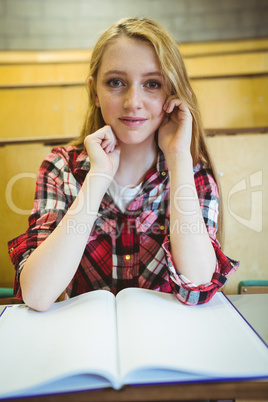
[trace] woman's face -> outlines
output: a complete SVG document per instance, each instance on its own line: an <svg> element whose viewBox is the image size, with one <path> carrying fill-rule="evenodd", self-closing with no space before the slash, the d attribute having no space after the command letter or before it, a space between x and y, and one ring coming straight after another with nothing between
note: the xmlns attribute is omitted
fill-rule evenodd
<svg viewBox="0 0 268 402"><path fill-rule="evenodd" d="M120 37L113 41L107 48L104 53L100 67L97 76L96 95L96 105L101 108L102 115L106 124L111 126L120 143L129 144L139 144L145 141L152 141L155 133L164 118L163 106L165 102L167 95L164 89L164 80L161 74L159 63L154 50L150 45L140 40L124 37Z"/></svg>

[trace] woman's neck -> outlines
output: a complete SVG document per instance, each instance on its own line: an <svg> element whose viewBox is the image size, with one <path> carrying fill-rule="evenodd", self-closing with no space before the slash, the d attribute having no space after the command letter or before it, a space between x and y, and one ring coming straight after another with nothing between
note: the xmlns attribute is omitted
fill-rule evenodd
<svg viewBox="0 0 268 402"><path fill-rule="evenodd" d="M157 158L157 147L154 141L150 147L144 144L131 145L121 144L120 163L114 179L121 186L135 187L143 181L148 171L156 164Z"/></svg>

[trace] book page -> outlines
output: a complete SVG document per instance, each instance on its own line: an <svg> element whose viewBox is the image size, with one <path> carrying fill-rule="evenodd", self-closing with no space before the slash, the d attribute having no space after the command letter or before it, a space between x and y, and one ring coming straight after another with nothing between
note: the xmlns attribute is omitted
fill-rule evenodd
<svg viewBox="0 0 268 402"><path fill-rule="evenodd" d="M120 366L120 373L124 383L135 383L203 380L207 379L234 378L268 377L268 350L262 342L221 293L217 293L209 303L196 306L187 306L178 301L173 294L166 294L143 289L127 289L120 292L116 299L117 307Z"/></svg>
<svg viewBox="0 0 268 402"><path fill-rule="evenodd" d="M0 373L1 384L0 391L1 395L18 392L21 396L21 390L33 388L35 391L37 386L44 384L44 392L49 393L49 382L53 383L52 390L64 391L68 390L68 385L75 389L75 377L69 378L77 375L78 389L102 387L105 383L102 378L96 386L96 381L91 384L89 374L105 375L112 381L117 375L117 365L115 300L114 295L106 291L94 291L62 302L56 303L46 312L36 312L25 306L15 306L10 309L0 332L0 354L1 358ZM58 389L57 380L61 380L63 389ZM67 377L67 382L62 381Z"/></svg>

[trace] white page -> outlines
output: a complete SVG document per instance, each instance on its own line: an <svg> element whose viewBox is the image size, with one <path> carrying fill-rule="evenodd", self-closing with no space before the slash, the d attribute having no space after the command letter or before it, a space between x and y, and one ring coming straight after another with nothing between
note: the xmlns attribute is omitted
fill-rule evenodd
<svg viewBox="0 0 268 402"><path fill-rule="evenodd" d="M169 372L171 381L180 380L185 381L188 373L194 373L195 377L189 376L188 380L207 378L234 378L258 376L268 376L268 349L250 328L240 315L232 307L222 294L217 293L209 303L196 306L187 306L178 301L174 295L161 293L143 289L128 289L120 292L117 297L118 335L120 348L119 352L121 377L126 376L131 370L153 368L165 368L182 372L179 376L174 372ZM147 374L143 369L141 375L132 376L132 383L149 382L148 379L168 381L168 374L161 371ZM127 376L125 381L129 383L131 376Z"/></svg>
<svg viewBox="0 0 268 402"><path fill-rule="evenodd" d="M83 374L92 372L97 374L110 373L111 378L117 376L117 366L115 300L114 296L106 291L94 291L53 305L47 312L35 312L24 306L13 306L0 330L0 354L1 358L0 373L0 396L30 387L34 384L46 383L53 379L54 384L52 388L56 389L55 380L74 374L83 376L77 377L78 381L87 380ZM97 387L89 382L89 388ZM99 384L103 384L104 380L100 379ZM48 392L47 385L44 390Z"/></svg>

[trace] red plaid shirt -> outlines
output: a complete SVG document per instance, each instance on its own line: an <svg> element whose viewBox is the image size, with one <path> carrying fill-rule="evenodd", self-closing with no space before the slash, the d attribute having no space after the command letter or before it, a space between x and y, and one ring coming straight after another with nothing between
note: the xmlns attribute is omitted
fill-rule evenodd
<svg viewBox="0 0 268 402"><path fill-rule="evenodd" d="M217 187L210 171L201 163L194 167L194 179L204 220L216 254L217 262L211 282L198 286L188 281L176 272L169 249L169 191L170 187L167 167L163 153L159 152L157 166L149 171L137 196L128 206L125 212L120 211L110 195L106 193L101 203L98 216L94 224L79 266L65 293L69 297L97 289L107 289L115 294L125 287L139 287L174 293L180 301L190 304L206 303L219 288L225 284L227 278L240 264L224 255L216 238L218 209L218 194ZM29 226L26 232L9 242L9 254L16 270L14 285L15 294L21 298L19 275L27 258L49 235L59 223L77 195L90 167L90 162L85 151L78 150L72 146L54 148L42 164L38 175L34 207L29 218ZM71 220L69 230L82 231L83 227L72 227Z"/></svg>

